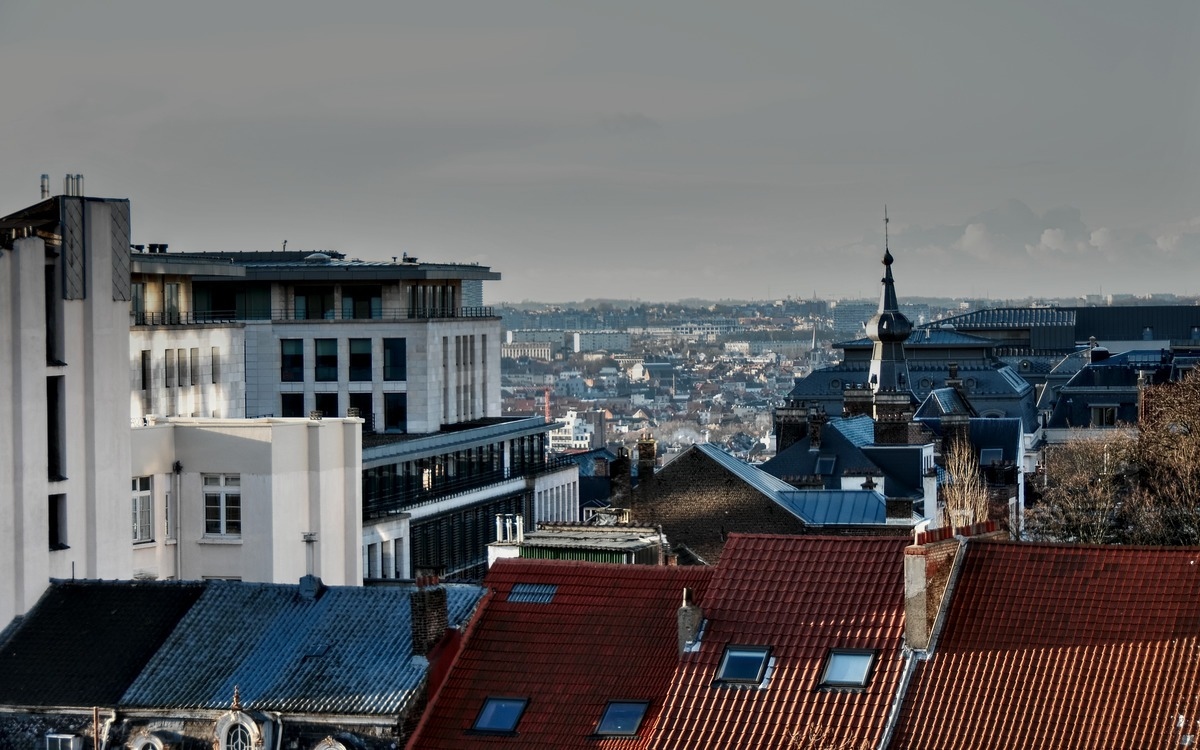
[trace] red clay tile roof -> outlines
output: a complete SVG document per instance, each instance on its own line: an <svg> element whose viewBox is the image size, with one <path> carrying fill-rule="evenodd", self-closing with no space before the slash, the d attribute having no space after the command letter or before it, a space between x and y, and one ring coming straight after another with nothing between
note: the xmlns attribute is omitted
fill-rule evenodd
<svg viewBox="0 0 1200 750"><path fill-rule="evenodd" d="M731 534L707 594L700 601L707 623L699 652L687 658L676 677L651 747L678 750L689 748L857 748L878 747L901 674L904 601L903 554L908 538L837 538ZM726 644L771 646L776 663L766 689L737 689L713 685ZM865 689L837 691L817 688L829 652L831 648L877 649L874 673Z"/></svg>
<svg viewBox="0 0 1200 750"><path fill-rule="evenodd" d="M968 546L942 635L930 660L917 666L891 748L1114 748L1179 747L1184 734L1200 733L1200 550L972 542Z"/></svg>
<svg viewBox="0 0 1200 750"><path fill-rule="evenodd" d="M408 747L460 749L474 747L553 748L644 748L656 724L671 677L680 662L677 652L677 614L684 586L692 588L697 599L702 599L713 569L696 567L664 567L513 559L497 561L484 581L493 591L469 629L461 651ZM651 701L637 739L596 739L591 736L608 702L615 699ZM528 704L516 728L516 736L477 735L469 732L486 697L528 697ZM557 585L550 603L510 602L507 595L516 583Z"/></svg>

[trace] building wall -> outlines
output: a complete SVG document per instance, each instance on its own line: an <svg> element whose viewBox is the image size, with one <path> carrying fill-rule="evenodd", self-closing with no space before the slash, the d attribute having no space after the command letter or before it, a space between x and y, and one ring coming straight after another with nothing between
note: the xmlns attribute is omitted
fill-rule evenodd
<svg viewBox="0 0 1200 750"><path fill-rule="evenodd" d="M141 422L147 415L228 418L245 418L244 330L241 324L224 325L154 326L136 326L129 329L130 417L135 422ZM198 383L191 383L191 357L194 349L199 358ZM143 352L149 352L151 382L143 382L142 362ZM181 350L187 358L187 380L181 385L178 360ZM175 373L168 377L167 362L172 364Z"/></svg>
<svg viewBox="0 0 1200 750"><path fill-rule="evenodd" d="M130 444L123 427L127 422L128 299L118 299L112 268L128 255L127 202L62 197L82 219L77 227L83 268L76 273L75 299L65 299L65 288L51 288L47 305L46 263L49 257L43 239L16 239L11 249L0 249L0 407L0 561L0 623L26 611L44 591L51 577L117 578L129 570L129 545L113 543L128 536L126 504ZM51 358L47 351L47 309L58 323L61 345ZM53 504L60 516L61 548L50 551L48 541ZM53 434L61 451L61 468L51 479L49 442ZM50 387L62 395L58 409L51 413ZM65 252L54 252L60 270L70 259Z"/></svg>
<svg viewBox="0 0 1200 750"><path fill-rule="evenodd" d="M331 585L358 585L361 581L361 421L352 419L307 420L303 419L207 420L179 419L133 429L132 477L152 477L155 538L150 542L134 543L126 526L122 539L133 548L133 567L137 577L195 579L215 577L281 583L294 582L309 571L304 533L315 532L312 572ZM225 536L206 534L204 476L239 477L241 533ZM128 519L131 500L127 495L123 518Z"/></svg>
<svg viewBox="0 0 1200 750"><path fill-rule="evenodd" d="M538 476L534 482L534 523L563 522L577 523L580 519L580 511L578 465L572 464L559 471Z"/></svg>

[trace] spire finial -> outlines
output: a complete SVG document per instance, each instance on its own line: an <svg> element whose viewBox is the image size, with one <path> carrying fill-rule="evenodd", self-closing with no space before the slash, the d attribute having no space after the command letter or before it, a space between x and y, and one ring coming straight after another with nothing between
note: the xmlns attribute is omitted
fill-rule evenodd
<svg viewBox="0 0 1200 750"><path fill-rule="evenodd" d="M888 242L889 238L888 233L888 227L889 221L886 204L884 205L885 242L885 254L882 262L886 265L890 266L893 260L890 251Z"/></svg>
<svg viewBox="0 0 1200 750"><path fill-rule="evenodd" d="M242 706L240 698L240 692L239 688L236 684L234 687L233 698L231 709L235 711L239 711L242 710Z"/></svg>

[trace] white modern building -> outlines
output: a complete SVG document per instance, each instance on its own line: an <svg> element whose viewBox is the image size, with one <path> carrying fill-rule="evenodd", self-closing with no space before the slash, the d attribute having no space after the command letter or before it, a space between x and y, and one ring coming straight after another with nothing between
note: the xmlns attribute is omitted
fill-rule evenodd
<svg viewBox="0 0 1200 750"><path fill-rule="evenodd" d="M131 563L127 508L130 458L128 398L129 201L88 198L72 194L52 197L0 219L0 371L0 593L0 624L24 612L38 599L52 578L114 578L128 575ZM74 177L67 193L77 190Z"/></svg>

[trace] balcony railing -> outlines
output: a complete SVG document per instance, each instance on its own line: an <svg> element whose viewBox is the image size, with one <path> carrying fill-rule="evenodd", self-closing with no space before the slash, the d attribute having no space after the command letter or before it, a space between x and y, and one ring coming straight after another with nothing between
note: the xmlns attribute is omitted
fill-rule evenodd
<svg viewBox="0 0 1200 750"><path fill-rule="evenodd" d="M159 326L215 324L268 320L272 321L369 320L393 321L400 320L471 319L496 318L494 308L490 306L474 307L434 308L383 308L366 315L347 314L333 309L300 313L290 309L263 309L238 312L230 310L175 312L131 312L131 325L146 326Z"/></svg>
<svg viewBox="0 0 1200 750"><path fill-rule="evenodd" d="M363 519L379 518L414 507L462 495L515 479L526 479L560 471L574 463L567 457L552 457L545 461L516 470L501 470L482 473L460 478L438 478L427 488L420 487L408 488L369 498L364 490L363 496Z"/></svg>

